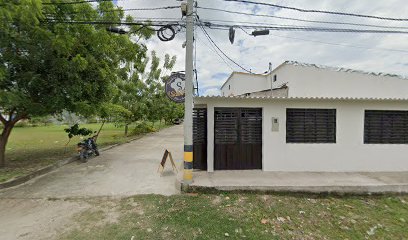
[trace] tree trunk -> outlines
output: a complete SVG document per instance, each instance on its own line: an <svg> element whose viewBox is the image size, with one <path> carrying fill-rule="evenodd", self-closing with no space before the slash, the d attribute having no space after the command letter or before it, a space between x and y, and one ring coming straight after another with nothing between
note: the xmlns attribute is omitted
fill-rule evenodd
<svg viewBox="0 0 408 240"><path fill-rule="evenodd" d="M103 127L106 121L107 120L103 120L102 124L96 135L95 139L95 143L96 142Z"/></svg>
<svg viewBox="0 0 408 240"><path fill-rule="evenodd" d="M11 131L14 126L14 124L10 122L7 122L4 126L3 130L0 136L0 168L4 168L7 164L5 153L6 151L6 147Z"/></svg>
<svg viewBox="0 0 408 240"><path fill-rule="evenodd" d="M129 136L128 135L128 124L126 124L125 127L125 137Z"/></svg>

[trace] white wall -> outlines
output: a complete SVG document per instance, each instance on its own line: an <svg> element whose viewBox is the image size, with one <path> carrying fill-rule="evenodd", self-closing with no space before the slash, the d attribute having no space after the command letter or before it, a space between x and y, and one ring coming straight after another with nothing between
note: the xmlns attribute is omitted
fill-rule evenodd
<svg viewBox="0 0 408 240"><path fill-rule="evenodd" d="M408 145L380 144L363 144L364 110L408 110L408 103L403 101L335 101L301 100L235 99L224 99L196 99L196 103L207 103L208 109L208 171L213 171L214 107L263 107L263 171L270 171L346 172L399 171L408 171ZM337 144L286 144L286 108L324 108L337 109ZM280 130L276 132L271 132L272 117L279 118Z"/></svg>
<svg viewBox="0 0 408 240"><path fill-rule="evenodd" d="M270 83L268 85L266 76L262 75L249 74L245 73L234 72L226 83L221 89L221 96L234 96L241 95L247 93L256 92L264 90L270 88ZM231 89L228 89L230 85Z"/></svg>
<svg viewBox="0 0 408 240"><path fill-rule="evenodd" d="M234 72L230 77L226 84L221 88L222 96L234 96L271 89L271 80L275 74L278 80L272 84L274 88L279 87L286 82L289 87L289 97L341 97L374 98L408 98L408 80L396 77L384 76L381 75L377 76L356 72L333 71L333 70L309 66L284 64L276 68L269 76Z"/></svg>
<svg viewBox="0 0 408 240"><path fill-rule="evenodd" d="M273 83L275 87L279 86L284 83L288 83L289 89L289 97L346 97L369 98L408 98L408 81L397 77L376 76L357 72L348 72L336 71L307 66L285 64L273 71L271 75L277 75L277 82Z"/></svg>

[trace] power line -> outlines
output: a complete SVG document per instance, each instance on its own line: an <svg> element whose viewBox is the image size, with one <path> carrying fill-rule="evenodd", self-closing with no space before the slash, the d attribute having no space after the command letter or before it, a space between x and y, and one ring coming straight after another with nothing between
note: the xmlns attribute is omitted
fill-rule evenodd
<svg viewBox="0 0 408 240"><path fill-rule="evenodd" d="M193 64L194 68L193 72L195 73L196 87L197 92L196 93L198 97L199 95L199 85L198 80L197 63L197 40L196 27L194 27L194 33L193 37L194 45L194 57Z"/></svg>
<svg viewBox="0 0 408 240"><path fill-rule="evenodd" d="M269 26L274 26L291 27L309 27L307 26L292 25L282 24L264 23L253 22L243 21L226 20L212 19L202 19L203 22L215 22L226 23L245 24L251 24L257 26L266 26L263 24L272 24ZM408 29L408 27L400 27L402 29ZM395 28L399 29L399 27L389 27L390 28ZM388 28L387 26L383 26L386 30ZM380 27L382 27L381 26L377 26ZM356 25L358 25L357 23Z"/></svg>
<svg viewBox="0 0 408 240"><path fill-rule="evenodd" d="M345 22L325 21L311 20L295 18L278 16L273 15L261 14L248 13L244 12L233 11L215 8L203 7L198 6L197 8L205 10L217 11L222 12L233 14L244 15L248 16L263 17L273 18L280 19L296 21L312 23L332 24L341 25L359 26L364 27L388 28L393 29L408 29L408 27L387 26L376 25L370 24L362 24L349 22Z"/></svg>
<svg viewBox="0 0 408 240"><path fill-rule="evenodd" d="M104 21L70 21L66 20L62 21L57 19L45 19L48 20L43 22L43 23L54 24L72 24L87 25L85 24L92 25L117 25L138 26L155 26L159 27L171 25L181 25L179 21L158 21L152 22L148 21L144 22L124 22Z"/></svg>
<svg viewBox="0 0 408 240"><path fill-rule="evenodd" d="M173 22L181 22L180 18L166 18L150 17L147 17L143 18L133 18L133 20L144 22L157 21L164 22L162 21ZM86 19L86 22L87 21L91 21L95 22L99 20L96 19ZM51 18L47 18L47 20L59 20L61 19ZM71 20L74 21L85 21L85 20ZM52 15L48 15L51 16L52 18Z"/></svg>
<svg viewBox="0 0 408 240"><path fill-rule="evenodd" d="M253 73L249 70L248 70L229 57L230 56L226 55L214 41L202 25L199 24L200 28L202 29L204 33L208 38L214 45L225 57L236 65L243 70L249 73ZM198 18L197 21L199 21Z"/></svg>
<svg viewBox="0 0 408 240"><path fill-rule="evenodd" d="M180 6L166 6L164 7L147 8L137 8L121 9L117 9L119 12L119 10L126 11L149 11L158 10L175 9L180 9Z"/></svg>
<svg viewBox="0 0 408 240"><path fill-rule="evenodd" d="M57 2L43 3L43 5L61 5L78 4L88 3L99 2L110 2L113 0L84 0L82 1L65 2Z"/></svg>
<svg viewBox="0 0 408 240"><path fill-rule="evenodd" d="M369 15L350 13L349 13L334 11L317 10L309 9L305 9L294 7L280 5L267 3L260 2L256 2L245 0L224 0L222 1L231 2L235 2L251 4L267 6L297 11L299 12L314 13L319 13L328 14L339 15L356 17L376 19L394 21L408 21L408 19L404 18L397 18L385 17Z"/></svg>
<svg viewBox="0 0 408 240"><path fill-rule="evenodd" d="M150 11L159 10L176 9L180 9L180 6L166 6L164 7L147 8L136 8L122 9L118 8L120 9L110 10L111 11Z"/></svg>
<svg viewBox="0 0 408 240"><path fill-rule="evenodd" d="M387 34L408 34L408 31L386 30L362 29L340 28L313 27L299 26L293 26L295 25L290 26L268 25L245 25L235 24L237 25L220 24L209 22L203 22L206 27L212 28L216 28L224 30L228 30L231 27L235 27L249 29L261 29L279 31L300 31L321 32L325 32L348 33L366 33Z"/></svg>
<svg viewBox="0 0 408 240"><path fill-rule="evenodd" d="M347 47L362 49L373 50L386 51L403 52L408 53L408 50L396 49L383 48L379 48L375 47L376 48L370 47L360 46L354 45L337 43L320 41L319 40L303 39L305 38L292 37L276 35L272 35L270 36L276 37L290 39L298 40L303 41L316 43L330 45L336 46Z"/></svg>
<svg viewBox="0 0 408 240"><path fill-rule="evenodd" d="M108 10L102 10L98 9L97 11L104 13L109 12L114 12L125 11L123 12L130 11L150 11L165 10L180 9L180 6L165 6L163 7L145 8L126 8L128 9L119 8ZM75 14L80 13L81 12L71 12Z"/></svg>
<svg viewBox="0 0 408 240"><path fill-rule="evenodd" d="M234 71L234 68L219 54L216 50L214 46L213 46L208 38L207 37L208 42L209 40L210 46L209 46L204 42L197 38L198 42L199 41L208 48L214 53L218 55L221 60L232 70L230 71Z"/></svg>
<svg viewBox="0 0 408 240"><path fill-rule="evenodd" d="M180 8L180 6L164 6L164 7L146 8L134 8L124 9L120 8L108 10L102 10L98 9L97 11L101 13L117 12L124 11L122 12L131 11L149 11L166 10L170 10ZM70 14L79 14L82 12L76 11L72 11L74 12L70 12ZM166 18L162 18L160 19L164 19ZM170 19L169 17L168 19ZM174 17L173 19L175 19ZM179 19L178 17L177 19Z"/></svg>

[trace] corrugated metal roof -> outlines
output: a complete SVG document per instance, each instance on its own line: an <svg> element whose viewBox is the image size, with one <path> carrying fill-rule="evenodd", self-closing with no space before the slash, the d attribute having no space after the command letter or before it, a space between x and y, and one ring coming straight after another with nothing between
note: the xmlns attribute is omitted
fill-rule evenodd
<svg viewBox="0 0 408 240"><path fill-rule="evenodd" d="M336 72L340 72L357 73L374 76L391 77L398 78L406 80L408 80L408 76L401 75L397 74L388 73L380 72L372 72L354 69L339 67L328 66L324 65L307 63L295 61L289 61L289 60L282 63L275 68L273 70L271 73L263 74L252 74L253 75L266 76L272 73L279 68L285 65L289 65L307 67L311 67L319 69L328 70ZM247 74L251 75L251 74L242 72L232 72L234 73Z"/></svg>
<svg viewBox="0 0 408 240"><path fill-rule="evenodd" d="M396 74L387 73L379 72L371 72L360 70L345 68L328 66L316 64L305 63L294 61L285 61L283 64L298 66L311 67L338 72L358 73L363 74L374 76L391 77L399 78L401 79L408 80L407 76L400 75Z"/></svg>
<svg viewBox="0 0 408 240"><path fill-rule="evenodd" d="M195 97L195 99L203 99L201 100L210 99L246 99L273 100L326 100L347 101L408 101L408 98L376 98L344 97L281 97L261 96L198 96L200 97Z"/></svg>

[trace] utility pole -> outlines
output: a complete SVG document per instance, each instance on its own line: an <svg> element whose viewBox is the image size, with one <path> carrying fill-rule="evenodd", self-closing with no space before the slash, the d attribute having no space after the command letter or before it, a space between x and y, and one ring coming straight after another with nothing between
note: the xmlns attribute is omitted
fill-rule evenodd
<svg viewBox="0 0 408 240"><path fill-rule="evenodd" d="M193 180L193 125L193 73L193 67L194 29L194 0L187 0L186 28L186 60L185 71L186 75L185 90L185 108L184 131L184 163L183 184L186 188Z"/></svg>

